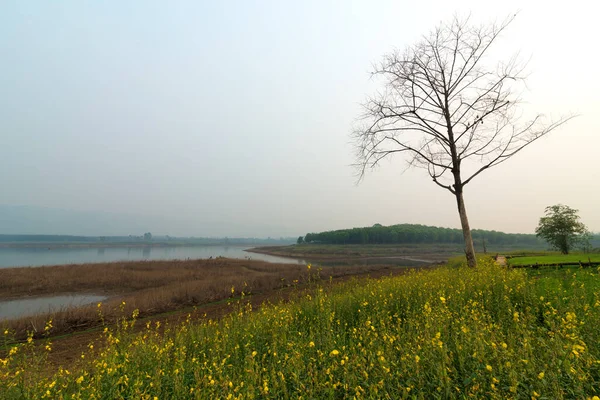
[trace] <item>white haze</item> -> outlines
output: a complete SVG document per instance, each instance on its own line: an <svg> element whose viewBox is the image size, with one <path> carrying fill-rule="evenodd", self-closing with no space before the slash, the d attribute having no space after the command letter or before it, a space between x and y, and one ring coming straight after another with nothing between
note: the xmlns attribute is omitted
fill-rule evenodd
<svg viewBox="0 0 600 400"><path fill-rule="evenodd" d="M0 12L0 51L3 60L0 77L0 205L40 207L78 212L122 214L140 223L100 228L92 222L57 228L55 233L86 234L130 234L142 227L171 235L289 236L330 229L380 224L409 223L460 227L453 196L434 185L423 170L405 170L401 157L389 161L356 186L349 132L360 111L359 103L378 87L369 77L370 65L395 47L402 49L454 14L471 16L472 21L500 20L520 9L518 17L500 41L496 56L519 51L530 60L526 109L556 116L577 112L579 117L497 168L483 174L467 187L465 197L472 228L532 233L545 207L560 202L579 209L583 221L593 230L600 231L598 170L600 86L597 76L597 6L585 0L565 3L453 1L408 2L390 1L220 2L74 1L5 1ZM41 221L39 230L55 227Z"/></svg>

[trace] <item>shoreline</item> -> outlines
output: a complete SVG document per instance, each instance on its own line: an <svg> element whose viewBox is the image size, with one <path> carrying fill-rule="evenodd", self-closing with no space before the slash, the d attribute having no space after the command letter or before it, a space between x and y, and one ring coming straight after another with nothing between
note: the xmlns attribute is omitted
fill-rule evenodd
<svg viewBox="0 0 600 400"><path fill-rule="evenodd" d="M102 318L98 314L98 308L95 304L64 308L51 312L0 320L0 328L12 330L18 339L23 339L31 326L43 326L51 317L54 322L53 336L83 330L100 325L105 321L111 323L137 310L141 318L168 312L174 312L191 307L228 299L242 295L249 295L296 287L311 282L310 272L304 265L290 264L275 264L262 261L223 258L210 260L167 261L91 264L81 266L63 265L34 270L28 268L0 269L0 300L7 301L59 296L66 294L94 294L108 296L102 303ZM364 266L333 266L321 274L335 278L358 275L399 273L405 269L390 265ZM36 332L36 338L42 333Z"/></svg>
<svg viewBox="0 0 600 400"><path fill-rule="evenodd" d="M440 260L436 260L417 258L406 256L359 256L353 257L328 255L324 256L316 257L310 254L292 255L283 254L264 251L256 251L252 249L247 249L243 251L246 251L250 253L262 254L293 259L300 259L308 261L309 258L314 263L331 262L345 262L350 263L354 262L363 263L363 262L386 261L394 262L401 261L406 261L427 264L432 264L443 263L447 261L446 259Z"/></svg>
<svg viewBox="0 0 600 400"><path fill-rule="evenodd" d="M330 261L339 262L357 262L380 261L406 261L433 264L446 262L448 257L440 254L428 254L433 257L426 258L428 252L423 249L406 254L391 255L363 254L358 252L354 252L345 254L325 253L312 253L310 252L296 253L284 250L290 246L261 246L243 250L250 253L262 254L279 257L284 257L288 258L310 260L316 262L326 262ZM277 247L282 248L283 251L278 251ZM395 248L402 248L399 246L392 246ZM381 245L372 245L375 246L383 246Z"/></svg>

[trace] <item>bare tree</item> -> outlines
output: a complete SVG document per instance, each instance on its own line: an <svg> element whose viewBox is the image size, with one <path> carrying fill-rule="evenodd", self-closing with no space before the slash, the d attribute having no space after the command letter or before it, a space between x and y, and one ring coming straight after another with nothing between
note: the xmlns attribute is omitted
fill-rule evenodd
<svg viewBox="0 0 600 400"><path fill-rule="evenodd" d="M519 96L525 78L524 65L518 61L517 55L497 63L492 67L487 66L484 58L500 35L513 20L513 15L501 23L477 26L456 17L448 24L442 24L415 44L402 52L396 51L385 55L380 63L374 66L373 75L383 77L384 89L365 102L361 125L352 133L357 150L357 165L360 181L367 169L377 166L384 158L395 153L408 153L408 167L420 167L427 170L434 183L451 192L456 198L465 244L465 252L469 266L475 267L477 263L463 195L464 187L482 172L504 162L527 146L573 117L564 117L555 121L548 121L540 114L527 119L520 115Z"/></svg>

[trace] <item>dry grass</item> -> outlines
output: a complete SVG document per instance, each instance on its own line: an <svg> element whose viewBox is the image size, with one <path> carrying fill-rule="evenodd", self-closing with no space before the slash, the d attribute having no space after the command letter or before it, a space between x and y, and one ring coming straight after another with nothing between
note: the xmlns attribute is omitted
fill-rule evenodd
<svg viewBox="0 0 600 400"><path fill-rule="evenodd" d="M130 315L137 308L141 317L148 316L221 300L240 295L242 291L248 294L304 283L308 279L307 266L291 264L276 264L259 261L218 258L211 260L121 262L32 268L20 268L0 269L0 299L54 295L69 293L89 293L110 295L109 300L103 302L100 315L98 307L94 305L70 308L52 313L1 321L0 327L12 329L20 339L26 337L27 331L33 331L35 336L41 336L46 322L51 318L54 326L53 334L61 334L89 328L116 321L123 314ZM321 275L326 278L374 271L389 268L385 266L328 267Z"/></svg>
<svg viewBox="0 0 600 400"><path fill-rule="evenodd" d="M343 259L351 261L355 261L362 258L393 257L415 257L429 260L432 262L437 262L445 260L451 256L462 253L462 249L460 245L447 244L396 244L356 245L352 244L344 245L318 244L304 244L300 245L278 246L263 246L250 249L246 251L257 253L296 258L305 258L309 260L324 260Z"/></svg>

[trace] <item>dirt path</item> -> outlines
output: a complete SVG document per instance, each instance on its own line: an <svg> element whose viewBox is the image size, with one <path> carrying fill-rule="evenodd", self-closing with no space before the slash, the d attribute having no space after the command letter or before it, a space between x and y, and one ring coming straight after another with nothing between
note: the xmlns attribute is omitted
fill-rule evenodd
<svg viewBox="0 0 600 400"><path fill-rule="evenodd" d="M52 374L59 366L71 370L81 367L85 368L85 364L89 355L89 347L90 343L94 344L94 350L101 348L103 339L102 328L97 328L92 330L60 337L51 338L52 350L48 355L48 372ZM161 315L150 317L137 321L134 330L139 331L146 328L146 324L149 320L153 324L158 321L163 325L174 326L183 321L190 315L192 321L198 321L210 319L218 319L233 311L237 304L237 300L230 301L222 301L199 306L194 309L185 309ZM247 297L245 301L250 302L255 310L265 304L286 301L300 290L306 290L306 287L289 287L287 288L269 290ZM413 270L428 269L436 266L428 266L426 267L408 267L404 268L388 267L373 272L342 276L332 279L333 285L354 278L362 279L401 275ZM46 343L40 340L40 352ZM81 358L82 353L87 355L86 359Z"/></svg>

